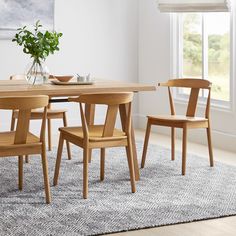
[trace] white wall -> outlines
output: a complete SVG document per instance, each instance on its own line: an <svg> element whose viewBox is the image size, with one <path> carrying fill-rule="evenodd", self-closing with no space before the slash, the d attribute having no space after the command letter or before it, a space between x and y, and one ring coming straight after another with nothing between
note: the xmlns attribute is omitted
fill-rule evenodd
<svg viewBox="0 0 236 236"><path fill-rule="evenodd" d="M142 82L155 83L168 80L172 77L171 66L172 61L171 54L171 30L170 23L171 23L169 14L164 14L159 12L156 6L156 0L139 0L139 7L139 81ZM234 111L230 112L226 112L214 109L212 109L213 142L216 148L217 147L236 151L236 96L234 96ZM169 107L167 92L163 87L154 93L146 93L139 96L139 126L145 129L146 123L145 115L150 114L169 114ZM206 135L204 131L194 131L189 133L190 139L196 142L202 143L206 143ZM157 127L159 128L154 130L163 133L169 133L169 129ZM183 104L177 104L177 108L184 113ZM236 89L234 86L234 94L236 94ZM234 48L234 56L236 54Z"/></svg>
<svg viewBox="0 0 236 236"><path fill-rule="evenodd" d="M67 1L63 0L55 0L55 29L63 33L60 45L60 51L49 57L46 61L51 73L60 74L73 74L78 73L82 74L89 73L93 76L110 80L117 80L134 82L138 82L138 42L137 38L138 34L138 2L135 0L74 0ZM9 40L0 40L0 79L8 79L11 74L16 74L24 72L26 65L29 61L28 57L22 53L21 49ZM63 104L69 109L68 116L69 124L75 124L79 122L78 109L77 105L71 105ZM5 129L9 129L9 116L5 116L4 123ZM137 113L137 104L133 111ZM55 106L62 106L62 104L56 104ZM55 127L54 132L57 132ZM3 125L1 120L1 126Z"/></svg>
<svg viewBox="0 0 236 236"><path fill-rule="evenodd" d="M67 73L90 73L96 77L106 78L110 80L135 81L146 83L155 84L159 81L167 81L171 76L171 45L170 18L168 14L161 14L157 9L155 0L72 0L68 1L60 0L55 0L55 29L64 33L60 46L61 51L47 59L47 64L52 73L60 74ZM213 135L214 145L231 150L236 150L236 112L236 106L233 113L227 113L215 110L212 111ZM169 112L168 104L168 100L165 89L160 89L156 92L148 92L140 93L139 98L139 105L135 104L134 117L138 118L139 127L146 128L146 114L165 114ZM16 45L9 40L0 40L0 79L7 79L11 74L22 73L29 60ZM78 109L76 105L72 104L63 104L69 110L68 115L69 124L73 125L79 123ZM189 138L197 142L206 142L205 132L197 132L195 130ZM8 129L10 116L1 112L1 129ZM167 129L158 128L156 131L166 133ZM57 130L56 127L61 124L54 123L54 134ZM180 110L184 110L182 105L177 105ZM55 104L59 107L63 105L61 104ZM236 105L235 96L234 101L234 106Z"/></svg>

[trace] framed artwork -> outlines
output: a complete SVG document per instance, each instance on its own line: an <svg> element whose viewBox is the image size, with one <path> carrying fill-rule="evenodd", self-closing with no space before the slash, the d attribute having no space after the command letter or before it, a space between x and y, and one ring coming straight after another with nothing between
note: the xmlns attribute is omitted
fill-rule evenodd
<svg viewBox="0 0 236 236"><path fill-rule="evenodd" d="M40 20L44 28L49 30L53 30L54 26L54 0L0 0L0 39L12 39L16 32L16 29L25 25L31 27L34 25L37 20Z"/></svg>

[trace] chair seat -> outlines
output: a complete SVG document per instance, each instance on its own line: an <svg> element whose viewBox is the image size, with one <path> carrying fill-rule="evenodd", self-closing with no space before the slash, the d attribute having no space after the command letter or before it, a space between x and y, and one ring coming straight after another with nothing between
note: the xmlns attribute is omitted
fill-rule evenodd
<svg viewBox="0 0 236 236"><path fill-rule="evenodd" d="M67 112L67 110L63 109L47 109L47 118L61 118L63 117L63 113ZM42 118L43 114L43 109L33 109L31 112L31 118L40 119ZM18 118L18 112L16 109L14 112L14 118Z"/></svg>
<svg viewBox="0 0 236 236"><path fill-rule="evenodd" d="M102 137L104 126L102 125L94 125L88 127L89 131L89 141L96 141L103 140L101 141L109 140L126 139L127 137L123 131L118 129L114 129L114 132L112 137ZM75 138L83 139L83 132L82 127L63 127L58 130L67 135L72 136Z"/></svg>
<svg viewBox="0 0 236 236"><path fill-rule="evenodd" d="M68 111L65 109L47 109L47 113L50 114L63 113ZM44 109L35 109L30 112L32 113L42 113L42 115L44 111L42 110Z"/></svg>
<svg viewBox="0 0 236 236"><path fill-rule="evenodd" d="M11 146L9 145L14 145L15 131L11 132L6 132L0 133L0 147ZM38 143L40 142L40 139L36 136L31 133L28 133L27 138L27 142L25 143L29 144Z"/></svg>
<svg viewBox="0 0 236 236"><path fill-rule="evenodd" d="M47 114L54 114L67 112L67 110L65 109L47 109ZM33 109L31 112L31 113L36 114L43 114L44 110L42 109ZM18 113L18 111L14 111L17 113Z"/></svg>
<svg viewBox="0 0 236 236"><path fill-rule="evenodd" d="M147 116L148 118L149 119L163 121L178 122L182 123L187 122L201 122L208 121L208 119L200 117L190 117L182 115L162 115L158 116Z"/></svg>

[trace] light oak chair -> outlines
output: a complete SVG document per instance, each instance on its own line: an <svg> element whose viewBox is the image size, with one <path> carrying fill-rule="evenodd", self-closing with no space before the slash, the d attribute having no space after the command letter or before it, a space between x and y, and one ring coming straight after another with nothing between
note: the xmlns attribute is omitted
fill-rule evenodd
<svg viewBox="0 0 236 236"><path fill-rule="evenodd" d="M48 139L48 148L50 152L52 148L51 133L51 120L54 119L62 119L64 127L68 126L67 125L66 110L62 109L53 109L51 108L51 104L49 102L48 108L47 115L47 119ZM37 120L42 119L43 115L43 110L35 109L37 110L32 110L30 119L35 120ZM15 110L13 112L12 110L11 126L11 130L12 132L15 128L15 124L16 120L18 117L18 112L19 111ZM14 75L10 77L10 80L25 80L25 76L21 74L22 75ZM66 142L67 148L68 158L70 161L71 157L71 154L70 147L68 142ZM26 161L28 164L28 156L26 156Z"/></svg>
<svg viewBox="0 0 236 236"><path fill-rule="evenodd" d="M171 152L172 160L176 159L175 158L175 128L183 128L182 153L182 175L185 175L186 171L186 162L187 140L187 133L189 129L206 128L207 134L209 152L210 166L212 167L214 166L212 146L211 137L210 114L211 88L211 84L209 81L201 79L173 79L175 80L170 80L166 83L159 83L158 86L164 86L168 87L169 99L170 105L171 115L157 116L148 116L147 126L146 131L144 144L142 158L141 168L144 168L149 138L152 125L164 126L171 127ZM171 87L191 88L186 115L176 115L174 104L171 91ZM195 117L197 106L199 91L203 89L208 90L207 103L206 101L205 117Z"/></svg>
<svg viewBox="0 0 236 236"><path fill-rule="evenodd" d="M100 180L104 180L105 164L105 148L125 146L127 151L127 156L131 181L131 189L133 193L136 191L135 182L133 158L131 139L131 104L133 97L133 93L109 93L105 94L87 94L81 95L77 98L70 98L69 101L74 102L78 102L80 106L81 119L82 123L82 127L67 127L59 128L60 136L54 178L54 185L58 184L59 171L60 167L63 145L63 141L66 140L82 148L83 148L83 198L86 199L88 195L88 168L89 154L91 149L97 148L101 149ZM82 105L83 103L88 105L95 104L101 104L108 106L104 125L88 125L85 117L85 113ZM122 104L127 104L128 110L127 123L124 131L115 128L115 124L119 107Z"/></svg>
<svg viewBox="0 0 236 236"><path fill-rule="evenodd" d="M49 99L48 96L29 96L25 97L0 97L0 109L9 110L18 110L18 119L16 127L16 131L4 132L0 132L0 157L5 157L18 156L19 179L18 184L21 191L23 187L23 155L40 154L42 158L42 162L44 182L46 198L46 203L50 203L51 199L50 193L50 189L48 175L48 167L46 154L45 141L45 129L47 113L47 107ZM42 108L44 109L43 114L41 128L40 137L38 137L33 134L29 132L29 128L31 113L31 109Z"/></svg>

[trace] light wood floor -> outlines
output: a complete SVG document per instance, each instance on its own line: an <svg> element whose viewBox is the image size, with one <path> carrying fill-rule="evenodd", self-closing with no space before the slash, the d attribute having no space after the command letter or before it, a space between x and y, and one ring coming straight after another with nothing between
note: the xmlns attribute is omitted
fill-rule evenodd
<svg viewBox="0 0 236 236"><path fill-rule="evenodd" d="M201 221L190 223L174 225L154 228L142 230L132 231L122 233L112 234L109 235L116 236L163 236L236 236L236 217L226 217L218 219L211 220ZM218 149L214 149L214 160L218 161L236 166L236 153L233 153ZM208 154L207 147L202 145L192 143L188 142L188 153L196 153L201 156L208 158ZM155 134L151 134L150 143L158 144L166 147L170 147L170 137ZM144 132L136 129L136 140L143 140ZM176 150L181 150L181 143L179 139L177 142Z"/></svg>

